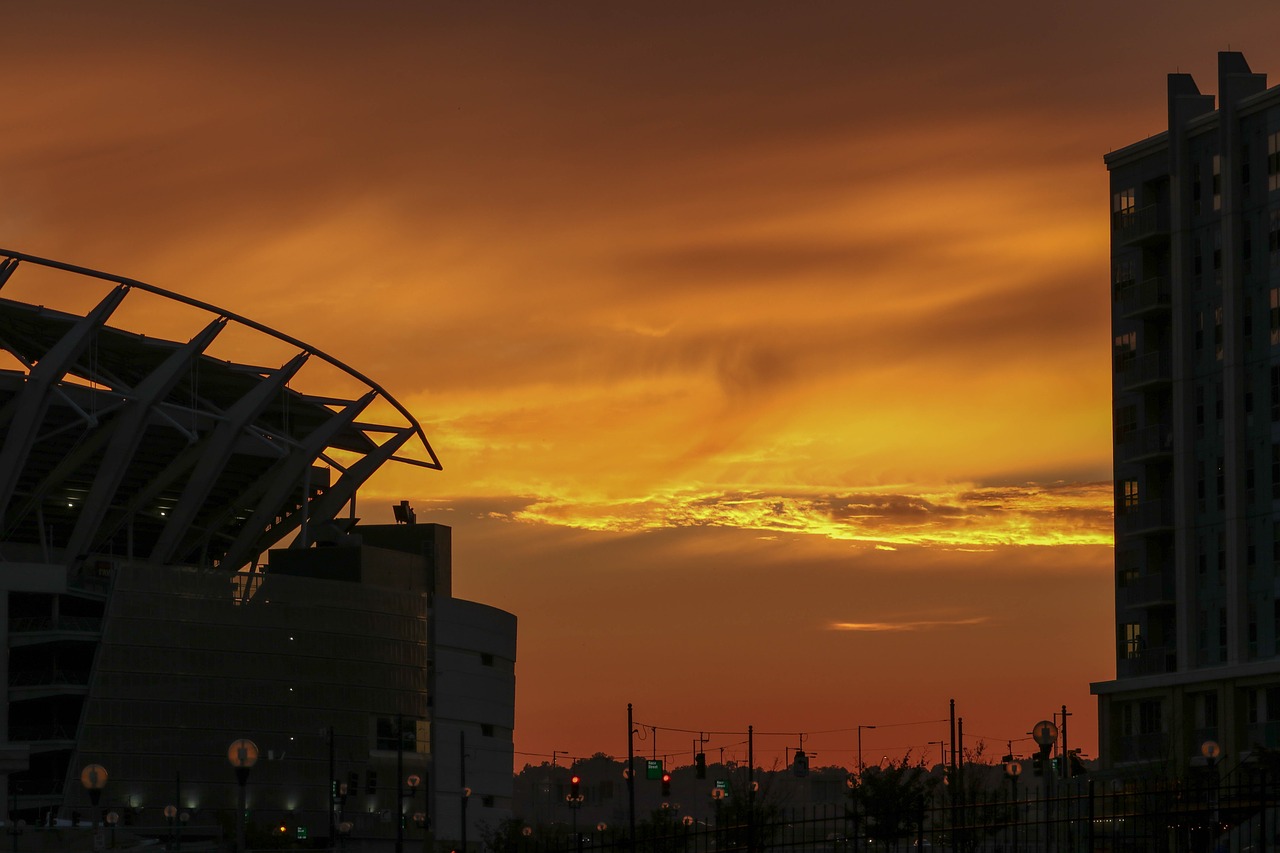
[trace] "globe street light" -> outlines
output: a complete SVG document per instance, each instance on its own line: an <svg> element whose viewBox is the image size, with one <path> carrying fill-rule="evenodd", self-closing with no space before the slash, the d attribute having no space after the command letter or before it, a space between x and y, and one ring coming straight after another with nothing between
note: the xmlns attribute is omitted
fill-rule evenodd
<svg viewBox="0 0 1280 853"><path fill-rule="evenodd" d="M163 813L170 825L173 848L175 852L181 850L181 834L182 828L189 819L189 813L185 811L179 813L178 808L171 804L164 808Z"/></svg>
<svg viewBox="0 0 1280 853"><path fill-rule="evenodd" d="M413 813L413 820L416 826L423 831L423 847L424 851L429 849L429 840L426 832L429 827L429 815L430 799L429 792L424 787L424 810ZM409 795L410 805L414 803L417 789L422 785L423 778L416 774L412 774L407 778L406 782L410 790Z"/></svg>
<svg viewBox="0 0 1280 853"><path fill-rule="evenodd" d="M247 782L251 768L255 765L259 757L259 750L253 741L241 738L233 742L228 749L227 756L229 762L235 769L239 792L236 819L236 853L244 853L245 813L247 806Z"/></svg>
<svg viewBox="0 0 1280 853"><path fill-rule="evenodd" d="M96 835L99 823L99 804L102 790L105 786L108 776L106 769L98 764L90 764L83 768L80 778L82 784L88 793L93 810L93 817L92 828Z"/></svg>
<svg viewBox="0 0 1280 853"><path fill-rule="evenodd" d="M115 834L116 826L119 820L119 814L113 810L107 813L104 819L106 823L109 827L111 832L110 848L114 849L116 845L115 838Z"/></svg>

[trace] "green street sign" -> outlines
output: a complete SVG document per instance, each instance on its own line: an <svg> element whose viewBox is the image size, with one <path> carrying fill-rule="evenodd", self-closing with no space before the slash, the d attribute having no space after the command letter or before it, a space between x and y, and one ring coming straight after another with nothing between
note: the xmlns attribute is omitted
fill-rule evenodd
<svg viewBox="0 0 1280 853"><path fill-rule="evenodd" d="M663 772L663 764L662 760L652 759L646 760L646 779L655 780L661 779Z"/></svg>

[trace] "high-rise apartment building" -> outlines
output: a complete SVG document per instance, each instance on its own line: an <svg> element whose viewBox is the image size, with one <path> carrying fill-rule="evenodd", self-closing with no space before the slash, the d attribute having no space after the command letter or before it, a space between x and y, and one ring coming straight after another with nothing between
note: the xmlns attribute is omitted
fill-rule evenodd
<svg viewBox="0 0 1280 853"><path fill-rule="evenodd" d="M1197 762L1205 743L1216 743L1224 755L1238 760L1258 747L1280 747L1280 87L1267 89L1265 75L1253 72L1239 52L1220 52L1217 104L1187 73L1168 75L1168 130L1110 153L1112 306L1116 609L1116 679L1092 685L1099 702L1102 760L1109 766L1159 761L1175 772Z"/></svg>

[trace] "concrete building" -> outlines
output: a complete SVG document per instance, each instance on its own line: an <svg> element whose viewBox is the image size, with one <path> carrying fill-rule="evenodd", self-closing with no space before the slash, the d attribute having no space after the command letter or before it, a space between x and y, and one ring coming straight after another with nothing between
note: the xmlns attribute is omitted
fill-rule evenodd
<svg viewBox="0 0 1280 853"><path fill-rule="evenodd" d="M442 842L478 841L483 826L510 816L516 622L512 614L453 597L450 528L416 522L407 503L396 507L397 525L361 525L356 516L357 490L379 466L392 462L441 467L415 418L378 385L330 356L243 317L131 280L0 250L0 288L31 267L47 283L68 275L108 291L82 315L0 298L0 345L13 369L0 369L0 633L5 643L0 705L0 798L8 813L33 825L117 815L121 830L137 835L227 838L235 826L239 786L227 750L237 738L253 740L261 755L245 786L249 838L275 833L309 843L345 832L352 851L423 846L429 830ZM107 325L123 301L140 296L214 314L186 343ZM209 354L214 341L229 326L292 350L281 368L263 367ZM297 391L299 370L316 359L360 390L348 397ZM82 768L97 764L108 777L96 808L81 781ZM460 823L463 788L469 788L466 832Z"/></svg>
<svg viewBox="0 0 1280 853"><path fill-rule="evenodd" d="M1241 53L1225 52L1218 55L1217 103L1186 74L1168 75L1168 130L1106 155L1111 192L1116 614L1116 678L1092 685L1099 702L1102 761L1109 766L1159 763L1176 774L1199 762L1204 743L1215 742L1229 761L1241 760L1256 748L1280 746L1280 88L1267 89L1265 75L1252 72Z"/></svg>

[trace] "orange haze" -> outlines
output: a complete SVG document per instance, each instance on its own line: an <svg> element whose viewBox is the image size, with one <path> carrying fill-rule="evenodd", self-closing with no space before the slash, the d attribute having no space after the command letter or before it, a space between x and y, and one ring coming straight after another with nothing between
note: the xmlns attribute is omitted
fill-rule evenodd
<svg viewBox="0 0 1280 853"><path fill-rule="evenodd" d="M1216 50L1243 49L1255 70L1280 72L1274 4L1073 3L574 3L86 2L8 8L0 166L0 245L139 278L220 304L314 343L375 378L419 415L446 470L388 469L362 494L361 515L384 521L392 501L409 497L422 519L454 525L457 592L516 612L521 620L516 764L541 761L555 751L626 753L625 703L644 724L697 730L807 733L818 764L851 763L859 724L868 755L921 753L946 736L947 699L956 698L969 742L1026 752L1026 731L1066 703L1072 711L1072 743L1096 752L1096 717L1087 682L1113 676L1106 151L1162 129L1165 73L1189 70L1211 92ZM796 742L789 734L756 745L766 766ZM688 737L660 734L659 752L688 754ZM72 295L19 290L16 295L49 303Z"/></svg>

